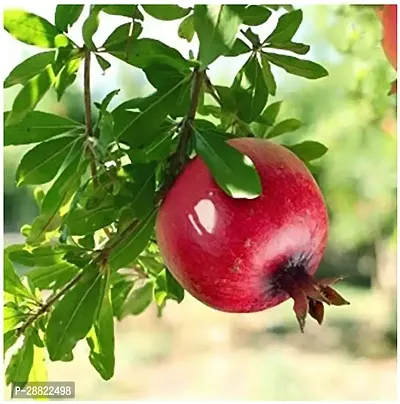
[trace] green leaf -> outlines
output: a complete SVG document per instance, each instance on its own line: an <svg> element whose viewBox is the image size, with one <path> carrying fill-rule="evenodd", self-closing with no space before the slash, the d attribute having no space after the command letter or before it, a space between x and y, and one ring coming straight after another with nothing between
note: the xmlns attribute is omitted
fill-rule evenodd
<svg viewBox="0 0 400 404"><path fill-rule="evenodd" d="M123 43L128 45L128 40L131 28L132 23L126 23L116 28L116 29L112 32L101 47L109 49L120 45ZM130 42L136 40L142 32L143 28L141 24L135 22L131 36Z"/></svg>
<svg viewBox="0 0 400 404"><path fill-rule="evenodd" d="M275 79L271 70L271 67L268 59L263 52L262 54L261 52L261 61L262 71L265 83L268 89L269 94L270 94L274 96L276 95L276 83Z"/></svg>
<svg viewBox="0 0 400 404"><path fill-rule="evenodd" d="M188 73L191 66L190 62L185 59L176 49L172 48L157 40L148 38L143 38L128 42L128 39L123 42L110 46L106 46L106 51L129 64L142 69L150 66L154 64L160 64L169 65L184 73Z"/></svg>
<svg viewBox="0 0 400 404"><path fill-rule="evenodd" d="M178 28L178 36L183 39L186 39L189 44L192 40L195 32L194 23L194 18L193 14L191 14L181 21L181 22Z"/></svg>
<svg viewBox="0 0 400 404"><path fill-rule="evenodd" d="M99 136L99 142L102 146L102 147L106 148L112 143L116 141L116 139L114 135L114 118L112 114L108 111L104 110L101 115L101 118L99 122L100 135Z"/></svg>
<svg viewBox="0 0 400 404"><path fill-rule="evenodd" d="M54 84L57 94L57 100L60 101L67 88L73 84L77 77L77 73L80 67L82 60L82 56L76 57L76 55L72 55L69 59L63 61L63 65L58 75Z"/></svg>
<svg viewBox="0 0 400 404"><path fill-rule="evenodd" d="M77 209L70 213L66 221L70 235L83 235L90 234L111 224L116 218L116 214L115 209L111 206L107 206L103 207L100 207L96 209L87 210L83 209Z"/></svg>
<svg viewBox="0 0 400 404"><path fill-rule="evenodd" d="M121 314L122 307L128 295L134 286L134 281L130 281L125 279L121 279L112 285L111 292L111 296L113 312L113 315L119 319Z"/></svg>
<svg viewBox="0 0 400 404"><path fill-rule="evenodd" d="M165 267L158 275L156 279L155 298L158 305L160 306L164 299L164 296L168 298L172 299L180 303L184 298L184 291L183 287L179 284L171 274ZM158 296L161 295L161 298Z"/></svg>
<svg viewBox="0 0 400 404"><path fill-rule="evenodd" d="M128 183L128 187L133 196L131 200L130 207L134 210L136 218L142 219L146 217L150 212L154 205L153 200L156 185L155 178L155 172L156 166L152 163L150 164L132 164L124 166L124 168L130 175L133 181ZM127 155L130 155L129 150Z"/></svg>
<svg viewBox="0 0 400 404"><path fill-rule="evenodd" d="M233 46L224 56L229 57L234 57L242 54L247 53L251 51L251 48L244 42L240 39L236 39Z"/></svg>
<svg viewBox="0 0 400 404"><path fill-rule="evenodd" d="M99 14L101 10L101 6L94 6L91 10L89 15L83 24L82 29L82 36L85 44L90 50L95 51L96 47L92 39L94 35L98 30L100 21Z"/></svg>
<svg viewBox="0 0 400 404"><path fill-rule="evenodd" d="M295 53L298 54L304 55L308 53L311 47L307 45L302 43L288 42L284 42L286 43L275 43L269 47L271 47L277 49L282 49L290 51Z"/></svg>
<svg viewBox="0 0 400 404"><path fill-rule="evenodd" d="M243 24L251 26L257 26L262 24L266 22L272 14L270 10L268 10L265 6L259 5L250 5L245 8L245 9L243 13Z"/></svg>
<svg viewBox="0 0 400 404"><path fill-rule="evenodd" d="M186 75L174 68L168 65L154 64L143 69L145 73L148 80L153 87L164 92L170 90L174 86L185 80Z"/></svg>
<svg viewBox="0 0 400 404"><path fill-rule="evenodd" d="M260 195L262 190L260 180L256 168L250 158L224 141L215 136L209 135L205 130L203 133L196 129L195 136L197 152L204 161L210 170L216 182L225 193L234 198L254 199Z"/></svg>
<svg viewBox="0 0 400 404"><path fill-rule="evenodd" d="M32 333L30 332L25 336L23 344L11 358L8 366L6 370L6 384L8 385L12 383L16 384L20 387L24 386L28 382L29 376L33 363L34 351L34 347Z"/></svg>
<svg viewBox="0 0 400 404"><path fill-rule="evenodd" d="M295 154L302 160L307 162L313 160L317 159L323 156L328 150L326 146L318 142L312 141L305 141L298 144L291 146L285 146Z"/></svg>
<svg viewBox="0 0 400 404"><path fill-rule="evenodd" d="M154 284L151 282L147 282L145 285L139 288L131 290L121 308L121 311L119 317L119 321L126 317L130 315L139 315L151 304L153 300L153 296Z"/></svg>
<svg viewBox="0 0 400 404"><path fill-rule="evenodd" d="M51 361L61 360L66 355L71 354L77 342L86 337L91 328L95 318L96 310L103 297L100 292L101 292L102 277L97 268L88 267L84 269L84 274L77 284L66 293L63 298L55 306L53 311L50 316L46 331L46 344Z"/></svg>
<svg viewBox="0 0 400 404"><path fill-rule="evenodd" d="M251 28L248 28L243 34L253 45L258 46L260 45L260 40L259 36L252 31Z"/></svg>
<svg viewBox="0 0 400 404"><path fill-rule="evenodd" d="M30 267L37 266L49 266L61 263L65 254L65 251L61 249L51 245L40 247L34 249L30 251L23 249L8 252L9 259L14 263L21 265ZM25 245L21 245L22 249Z"/></svg>
<svg viewBox="0 0 400 404"><path fill-rule="evenodd" d="M26 319L27 315L19 310L17 305L12 302L10 302L3 305L3 332L6 333L11 330L15 329L20 323Z"/></svg>
<svg viewBox="0 0 400 404"><path fill-rule="evenodd" d="M225 54L233 47L241 22L241 14L244 6L238 5L221 5L195 5L194 12L194 26L200 42L199 59L204 68L216 60L220 56Z"/></svg>
<svg viewBox="0 0 400 404"><path fill-rule="evenodd" d="M96 59L98 63L103 71L104 72L111 67L111 63L106 60L105 58L98 54L95 54Z"/></svg>
<svg viewBox="0 0 400 404"><path fill-rule="evenodd" d="M34 350L33 363L29 375L28 379L29 383L37 383L37 382L41 383L46 382L48 378L47 367L46 369L45 349L42 342L42 347L34 345ZM45 397L39 395L36 399L41 399L38 397Z"/></svg>
<svg viewBox="0 0 400 404"><path fill-rule="evenodd" d="M58 30L64 32L68 32L69 27L72 27L74 23L78 20L83 10L84 5L78 5L67 4L63 5L57 5L55 15L55 24Z"/></svg>
<svg viewBox="0 0 400 404"><path fill-rule="evenodd" d="M146 13L155 18L160 20L169 21L180 19L184 17L191 12L191 8L183 8L177 5L170 5L166 4L162 5L157 5L143 4L142 7Z"/></svg>
<svg viewBox="0 0 400 404"><path fill-rule="evenodd" d="M11 330L3 334L3 356L5 356L5 355L9 348L10 348L16 343L18 339L17 330Z"/></svg>
<svg viewBox="0 0 400 404"><path fill-rule="evenodd" d="M36 54L28 58L15 67L10 73L7 77L4 82L4 88L8 88L17 84L25 85L32 77L38 74L50 64L54 63L56 52L54 51L49 51Z"/></svg>
<svg viewBox="0 0 400 404"><path fill-rule="evenodd" d="M52 66L48 64L42 72L29 79L28 81L17 95L14 100L11 113L8 116L5 126L15 125L25 118L29 113L33 111L36 106L48 91L54 83L56 79Z"/></svg>
<svg viewBox="0 0 400 404"><path fill-rule="evenodd" d="M51 181L57 174L73 145L73 141L77 138L73 136L65 136L56 139L52 139L41 143L30 150L24 155L17 169L16 174L17 186L21 186L23 184L42 184Z"/></svg>
<svg viewBox="0 0 400 404"><path fill-rule="evenodd" d="M135 226L129 226L123 233L122 241L113 249L110 255L109 260L110 270L116 270L132 263L146 247L153 232L155 221L155 211L153 211L147 218L141 221Z"/></svg>
<svg viewBox="0 0 400 404"><path fill-rule="evenodd" d="M289 73L299 76L311 79L316 79L324 77L328 75L328 71L320 65L311 61L296 58L291 56L283 55L272 53L264 53L265 57L272 63L284 69Z"/></svg>
<svg viewBox="0 0 400 404"><path fill-rule="evenodd" d="M298 9L283 15L279 18L277 25L274 30L266 39L263 43L282 43L290 41L296 33L302 21L303 15L302 10Z"/></svg>
<svg viewBox="0 0 400 404"><path fill-rule="evenodd" d="M112 378L114 374L115 362L114 352L115 348L114 326L113 315L113 311L111 303L111 297L109 281L109 273L104 277L103 281L105 285L103 296L99 312L87 339L89 345L91 349L90 352L89 359L94 368L96 369L104 380L108 380Z"/></svg>
<svg viewBox="0 0 400 404"><path fill-rule="evenodd" d="M143 20L143 16L141 12L138 10L138 6L136 5L120 4L116 4L114 5L102 5L102 11L108 14L113 15L117 15L136 19L141 20Z"/></svg>
<svg viewBox="0 0 400 404"><path fill-rule="evenodd" d="M257 122L270 126L273 126L279 113L281 107L282 101L277 101L277 102L270 104L263 112L257 120Z"/></svg>
<svg viewBox="0 0 400 404"><path fill-rule="evenodd" d="M280 122L274 126L271 130L267 132L265 137L269 139L272 138L279 136L285 133L294 131L302 127L302 123L299 120L295 119L287 119L285 120Z"/></svg>
<svg viewBox="0 0 400 404"><path fill-rule="evenodd" d="M88 163L86 159L83 159L82 153L83 145L83 141L77 142L71 151L73 159L60 174L45 196L41 208L41 214L35 220L32 225L30 233L26 240L27 243L33 246L37 245L44 241L46 237L46 233L54 231L60 227L62 219L61 213L65 214L64 209L75 193L79 189L81 181L81 176L87 168Z"/></svg>
<svg viewBox="0 0 400 404"><path fill-rule="evenodd" d="M64 35L53 25L45 19L34 14L18 9L9 9L4 11L4 26L5 30L18 40L27 44L45 48L50 48L65 47L70 44L69 39Z"/></svg>
<svg viewBox="0 0 400 404"><path fill-rule="evenodd" d="M146 99L140 113L130 113L126 111L120 111L125 117L120 121L118 117L118 111L113 112L114 117L116 137L123 141L127 142L133 148L140 143L140 139L144 136L147 138L157 131L169 113L174 104L181 93L183 89L189 89L189 77L185 77L182 81L167 91L159 91L151 98ZM121 122L124 126L120 125Z"/></svg>
<svg viewBox="0 0 400 404"><path fill-rule="evenodd" d="M17 274L11 261L8 255L12 247L9 247L4 250L4 291L13 295L32 300L35 298L30 290L25 287L22 283L20 278Z"/></svg>
<svg viewBox="0 0 400 404"><path fill-rule="evenodd" d="M238 108L238 117L245 122L249 123L257 119L266 105L268 98L268 89L265 83L261 67L255 56L250 57L250 58L239 72L235 79L233 87Z"/></svg>
<svg viewBox="0 0 400 404"><path fill-rule="evenodd" d="M33 285L41 290L54 290L58 289L63 286L71 280L79 271L79 270L76 266L66 262L61 262L63 263L55 264L50 266L38 267L30 271L26 274L27 278L33 283Z"/></svg>
<svg viewBox="0 0 400 404"><path fill-rule="evenodd" d="M110 103L113 99L116 96L120 93L120 89L116 89L108 93L103 99L100 105L99 109L102 113L107 110L108 107Z"/></svg>
<svg viewBox="0 0 400 404"><path fill-rule="evenodd" d="M5 127L4 136L4 145L21 145L42 142L56 136L77 129L81 129L85 127L83 125L68 118L40 111L31 111L22 121L15 125ZM10 112L4 112L4 121L7 119Z"/></svg>

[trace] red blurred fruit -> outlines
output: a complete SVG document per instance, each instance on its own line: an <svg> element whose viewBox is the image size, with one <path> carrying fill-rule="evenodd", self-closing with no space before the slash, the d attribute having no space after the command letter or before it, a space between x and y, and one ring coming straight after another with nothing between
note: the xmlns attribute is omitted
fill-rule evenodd
<svg viewBox="0 0 400 404"><path fill-rule="evenodd" d="M384 5L377 9L377 14L382 23L383 27L383 33L382 46L385 53L389 61L397 72L397 5ZM390 93L397 93L397 81L392 84L392 87Z"/></svg>
<svg viewBox="0 0 400 404"><path fill-rule="evenodd" d="M328 233L328 217L323 197L314 179L302 161L286 148L266 140L251 138L241 138L228 141L231 145L247 155L254 163L260 176L263 190L261 196L253 200L235 199L228 196L218 187L204 162L198 157L188 164L168 193L158 213L156 229L157 239L161 254L168 268L185 289L200 301L218 310L229 312L256 312L276 306L290 298L294 298L294 310L303 331L307 312L321 324L324 312L323 303L337 305L349 304L328 285L339 279L322 279L317 282L312 275L316 272L326 246Z"/></svg>

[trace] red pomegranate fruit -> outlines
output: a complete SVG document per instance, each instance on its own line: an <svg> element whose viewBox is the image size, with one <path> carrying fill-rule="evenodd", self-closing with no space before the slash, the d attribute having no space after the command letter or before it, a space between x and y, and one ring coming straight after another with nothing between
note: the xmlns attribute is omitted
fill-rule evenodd
<svg viewBox="0 0 400 404"><path fill-rule="evenodd" d="M316 280L313 276L317 269L327 244L328 228L328 216L322 195L313 177L302 161L286 148L267 140L252 138L242 138L229 141L230 145L250 157L258 171L262 186L262 194L256 199L234 199L222 191L216 183L207 167L200 157L194 158L185 168L167 194L159 210L156 226L157 239L162 257L173 275L190 294L210 307L223 311L241 313L256 312L276 306L290 298L294 299L294 310L302 331L308 313L321 324L324 313L323 303L337 305L349 304L331 286L338 278Z"/></svg>

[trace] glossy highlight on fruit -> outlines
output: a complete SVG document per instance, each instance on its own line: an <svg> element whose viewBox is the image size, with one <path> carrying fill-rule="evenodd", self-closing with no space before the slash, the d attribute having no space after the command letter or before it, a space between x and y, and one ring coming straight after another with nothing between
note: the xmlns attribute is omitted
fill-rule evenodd
<svg viewBox="0 0 400 404"><path fill-rule="evenodd" d="M247 155L255 164L262 183L262 195L255 199L234 199L227 195L219 188L202 159L198 156L188 164L172 186L159 210L156 227L157 239L161 254L167 266L175 277L189 293L205 304L221 311L243 313L256 312L276 306L290 298L294 299L294 310L302 331L308 313L321 324L324 314L323 303L337 305L349 304L329 286L338 279L327 279L315 280L313 276L317 269L326 248L328 233L328 218L324 200L316 182L303 162L287 148L267 140L252 138L241 138L228 141L231 145Z"/></svg>

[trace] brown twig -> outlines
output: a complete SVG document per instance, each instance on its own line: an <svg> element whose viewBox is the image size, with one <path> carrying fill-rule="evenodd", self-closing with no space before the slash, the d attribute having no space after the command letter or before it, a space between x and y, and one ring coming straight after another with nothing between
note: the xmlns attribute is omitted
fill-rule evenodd
<svg viewBox="0 0 400 404"><path fill-rule="evenodd" d="M163 198L165 194L172 185L178 173L179 173L186 162L187 158L187 148L193 131L192 126L196 114L201 90L205 76L205 72L195 69L193 75L191 93L191 98L188 113L181 126L179 137L179 141L176 152L172 157L168 170L166 178L163 185L155 195L155 201L157 205Z"/></svg>
<svg viewBox="0 0 400 404"><path fill-rule="evenodd" d="M42 315L48 311L53 304L57 301L67 292L80 280L84 273L83 269L82 271L78 273L75 277L56 293L49 298L38 310L30 315L26 322L21 325L17 330L17 335L19 336L23 334L28 327L32 324Z"/></svg>
<svg viewBox="0 0 400 404"><path fill-rule="evenodd" d="M92 121L91 102L90 70L91 62L91 52L86 46L84 49L84 94L85 116L86 131L87 143L89 144L91 140L90 138L93 137L93 128ZM94 186L97 187L99 183L97 175L96 158L95 154L91 147L87 147L86 151L89 151L90 157L90 168Z"/></svg>

